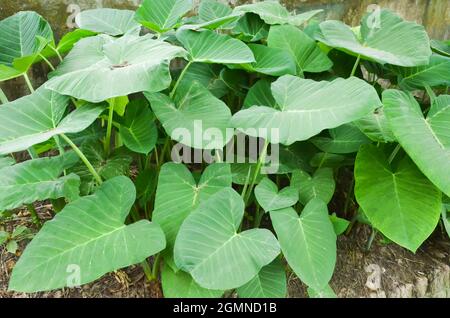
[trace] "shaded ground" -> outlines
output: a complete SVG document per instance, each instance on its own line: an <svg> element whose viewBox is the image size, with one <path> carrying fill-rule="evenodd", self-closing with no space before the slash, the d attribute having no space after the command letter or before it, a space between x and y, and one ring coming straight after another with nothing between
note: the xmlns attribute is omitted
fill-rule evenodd
<svg viewBox="0 0 450 318"><path fill-rule="evenodd" d="M377 236L369 252L364 251L370 232L367 226L359 225L354 228L349 236L340 236L338 243L338 256L336 269L331 285L339 297L450 297L450 242L439 229L435 233L431 239L426 243L414 254L394 244L383 244L380 235ZM27 241L21 241L17 255L10 254L1 246L0 251L0 298L9 297L48 297L52 298L73 297L125 297L129 298L142 297L162 297L159 286L151 285L147 282L140 267L134 266L109 274L90 284L74 289L65 289L34 294L14 293L6 291L10 274L15 263L26 245ZM19 225L26 225L37 231L31 223L29 213L21 210L15 218L1 224L0 226L10 231ZM306 297L306 287L292 274L288 279L289 289L289 297ZM41 219L51 219L50 205L41 205L37 207Z"/></svg>

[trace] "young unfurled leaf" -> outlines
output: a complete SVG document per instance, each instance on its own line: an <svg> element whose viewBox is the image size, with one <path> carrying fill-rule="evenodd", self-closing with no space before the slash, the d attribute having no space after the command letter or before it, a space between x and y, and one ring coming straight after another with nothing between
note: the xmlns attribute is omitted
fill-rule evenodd
<svg viewBox="0 0 450 318"><path fill-rule="evenodd" d="M152 39L150 35L142 36L126 35L116 39L105 34L80 40L75 46L55 72L51 73L52 78L46 83L46 87L65 95L92 102L101 102L110 98L124 96L141 91L156 92L166 89L170 85L171 79L169 71L169 62L176 57L184 57L186 52L181 48L162 41Z"/></svg>
<svg viewBox="0 0 450 318"><path fill-rule="evenodd" d="M381 105L378 95L374 88L363 81L354 77L347 79L337 79L331 82L318 82L288 75L284 75L272 84L272 93L279 107L257 106L242 110L235 114L232 119L232 125L239 129L254 128L248 132L250 136L267 138L273 142L278 142L289 146L296 141L306 140L325 129L334 128L362 117ZM279 133L278 140L272 140L271 129L277 129Z"/></svg>
<svg viewBox="0 0 450 318"><path fill-rule="evenodd" d="M27 71L48 43L53 43L53 33L49 24L38 13L27 11L21 11L12 16L0 21L0 81L10 79L21 75Z"/></svg>
<svg viewBox="0 0 450 318"><path fill-rule="evenodd" d="M263 267L260 271L254 278L244 285L236 289L240 298L282 298L286 297L287 291L287 285L285 269L280 259L276 258L272 263Z"/></svg>
<svg viewBox="0 0 450 318"><path fill-rule="evenodd" d="M330 69L333 65L332 61L327 56L318 46L315 41L299 29L293 26L286 25L284 26L275 26L271 27L268 38L268 47L283 49L288 52L289 52L296 62L298 75L303 76L304 72L322 72Z"/></svg>
<svg viewBox="0 0 450 318"><path fill-rule="evenodd" d="M388 90L383 92L383 102L385 106L385 111L394 135L405 150L422 172L443 192L449 196L450 194L450 134L449 130L450 124L450 95L442 95L436 98L430 110L426 119L423 117L421 109L418 103L411 94L396 90Z"/></svg>
<svg viewBox="0 0 450 318"><path fill-rule="evenodd" d="M128 225L123 224L135 200L135 189L133 183L127 177L118 177L105 182L93 195L81 198L68 205L50 222L45 223L43 227L28 246L14 268L9 285L9 290L25 292L32 292L50 290L65 287L72 287L90 282L109 272L134 264L141 262L146 258L161 251L165 246L165 240L163 232L157 224L144 220Z"/></svg>
<svg viewBox="0 0 450 318"><path fill-rule="evenodd" d="M137 153L148 154L154 149L158 138L158 133L156 125L154 121L154 116L148 107L148 105L145 100L137 100L130 103L127 108L124 122L121 126L119 131L123 142L127 148Z"/></svg>
<svg viewBox="0 0 450 318"><path fill-rule="evenodd" d="M63 119L69 101L68 97L60 95L57 93L41 87L37 91L30 95L18 99L12 102L5 104L0 107L0 118L2 118L2 123L0 126L0 155L25 150L36 144L44 142L56 135L70 133L77 133L82 131L91 125L98 117L105 108L101 105L97 105L87 104L78 108Z"/></svg>
<svg viewBox="0 0 450 318"><path fill-rule="evenodd" d="M144 0L137 11L135 17L137 21L149 29L159 33L164 33L173 29L179 26L182 17L193 8L193 4L192 0L166 0L162 1L148 0Z"/></svg>
<svg viewBox="0 0 450 318"><path fill-rule="evenodd" d="M135 12L130 10L122 10L106 8L101 8L97 9L94 9L82 11L76 16L75 21L78 27L81 29L87 30L98 33L104 33L113 36L119 36L127 33L131 33L139 35L140 29L140 25L134 19Z"/></svg>
<svg viewBox="0 0 450 318"><path fill-rule="evenodd" d="M431 55L430 42L424 27L413 22L407 22L392 12L387 10L381 10L366 15L363 19L361 25L361 39L357 37L350 27L339 21L325 21L320 24L318 32L315 35L316 39L326 44L326 45L358 55L365 59L372 60L382 64L387 63L402 66L408 66L427 65Z"/></svg>
<svg viewBox="0 0 450 318"><path fill-rule="evenodd" d="M255 188L255 195L258 202L265 211L268 212L289 207L295 205L298 201L298 189L294 187L287 187L279 191L277 185L268 178L264 178Z"/></svg>
<svg viewBox="0 0 450 318"><path fill-rule="evenodd" d="M66 198L71 201L77 198L79 194L80 178L74 174L70 174L66 176L61 176L63 171L77 162L79 158L73 153L67 153L59 157L43 158L26 161L21 163L0 169L0 175L2 176L0 180L0 210L8 210L20 207L25 204L30 204L36 201L49 199Z"/></svg>
<svg viewBox="0 0 450 318"><path fill-rule="evenodd" d="M157 117L164 127L168 135L173 139L187 146L198 149L220 149L224 147L233 136L227 133L227 128L230 128L231 113L229 108L224 102L217 98L198 82L194 82L191 86L184 85L178 89L173 101L167 96L161 93L145 93L146 98L150 101L152 109Z"/></svg>
<svg viewBox="0 0 450 318"><path fill-rule="evenodd" d="M251 50L242 42L227 35L219 34L209 30L200 31L200 32L187 29L177 31L177 38L183 45L189 53L191 61L196 62L226 64L242 64L255 62L254 56Z"/></svg>
<svg viewBox="0 0 450 318"><path fill-rule="evenodd" d="M318 198L327 204L331 201L335 190L335 182L333 174L333 170L330 168L319 168L312 177L308 173L301 170L296 170L292 175L291 186L299 191L299 201L305 206L311 199Z"/></svg>
<svg viewBox="0 0 450 318"><path fill-rule="evenodd" d="M353 123L349 123L333 129L329 130L330 137L324 137L320 136L314 137L311 141L316 147L325 152L340 154L353 153L358 151L361 145L370 143L370 139L367 138Z"/></svg>
<svg viewBox="0 0 450 318"><path fill-rule="evenodd" d="M270 264L280 252L278 242L270 231L263 229L253 229L237 233L244 215L244 202L240 195L230 188L226 188L218 192L199 205L199 207L188 216L180 228L174 247L175 263L181 269L190 273L196 282L202 287L212 289L230 289L238 287L250 281L266 265Z"/></svg>
<svg viewBox="0 0 450 318"><path fill-rule="evenodd" d="M167 163L162 166L159 178L155 201L155 208L153 212L153 221L157 223L162 227L167 239L168 255L165 260L171 257L172 250L179 228L185 219L195 208L199 203L204 201L217 192L225 188L231 187L231 177L230 166L227 164L214 164L207 167L197 184L191 173L184 165L172 163Z"/></svg>
<svg viewBox="0 0 450 318"><path fill-rule="evenodd" d="M372 225L390 239L400 245L414 252L432 232L435 228L439 219L441 211L441 193L417 168L406 155L395 168L390 165L386 156L381 149L371 145L365 145L360 150L357 156L355 167L355 192L356 198Z"/></svg>
<svg viewBox="0 0 450 318"><path fill-rule="evenodd" d="M336 235L332 224L329 218L326 204L319 199L315 198L307 204L299 217L293 208L288 208L271 212L270 216L284 255L290 266L300 279L310 287L316 290L321 290L326 287L332 276L336 261Z"/></svg>
<svg viewBox="0 0 450 318"><path fill-rule="evenodd" d="M161 274L161 282L163 293L165 298L218 298L223 295L224 291L207 289L200 286L196 283L188 273L182 271L174 272L172 268L168 265L164 265Z"/></svg>

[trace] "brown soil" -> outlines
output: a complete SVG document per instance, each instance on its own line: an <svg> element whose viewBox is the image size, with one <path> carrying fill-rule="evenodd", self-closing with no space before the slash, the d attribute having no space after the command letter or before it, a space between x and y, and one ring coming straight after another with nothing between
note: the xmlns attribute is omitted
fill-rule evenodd
<svg viewBox="0 0 450 318"><path fill-rule="evenodd" d="M414 254L394 244L384 244L381 240L381 235L377 236L369 252L364 251L370 232L367 226L359 225L354 228L349 236L341 236L338 241L338 256L336 269L331 284L334 291L341 297L450 297L450 240L438 229L431 239L427 242ZM22 241L17 256L6 252L2 246L0 250L0 298L14 297L59 298L106 298L115 297L119 298L162 297L161 290L159 284L147 282L143 272L139 266L134 266L108 274L96 281L78 288L68 289L32 294L16 293L7 291L8 281L12 270L27 242ZM20 211L14 218L0 223L0 227L10 231L18 225L26 225L36 232L27 211ZM289 297L306 297L306 288L293 274L288 278ZM46 220L51 219L50 205L36 205L41 219Z"/></svg>

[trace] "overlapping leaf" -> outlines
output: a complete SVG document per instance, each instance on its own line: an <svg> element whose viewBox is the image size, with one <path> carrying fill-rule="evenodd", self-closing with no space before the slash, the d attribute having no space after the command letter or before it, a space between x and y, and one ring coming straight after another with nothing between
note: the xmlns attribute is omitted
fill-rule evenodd
<svg viewBox="0 0 450 318"><path fill-rule="evenodd" d="M216 193L198 207L183 223L177 237L174 250L175 262L179 268L190 273L196 282L202 287L212 289L232 289L243 285L255 277L264 266L270 264L280 252L278 242L270 231L263 229L253 229L238 233L244 214L244 203L240 195L232 189L228 188Z"/></svg>
<svg viewBox="0 0 450 318"><path fill-rule="evenodd" d="M135 189L133 183L127 177L117 177L104 183L93 195L81 198L65 207L51 222L47 222L28 246L14 268L9 285L10 290L25 292L33 292L75 286L93 281L108 272L141 262L146 258L162 250L165 246L164 234L158 225L145 220L128 225L123 224L135 199Z"/></svg>
<svg viewBox="0 0 450 318"><path fill-rule="evenodd" d="M333 129L329 130L330 137L314 137L311 141L316 147L325 152L340 154L353 153L358 151L361 145L370 143L370 139L367 138L353 123L349 123Z"/></svg>
<svg viewBox="0 0 450 318"><path fill-rule="evenodd" d="M381 105L381 103L375 90L365 82L354 77L347 79L337 79L331 82L318 82L287 75L280 78L272 84L272 93L277 103L277 108L262 106L256 106L242 110L235 114L232 119L232 125L238 129L257 128L253 131L248 132L251 136L268 138L272 142L277 142L288 145L295 142L308 139L325 129L334 128L362 117ZM277 140L272 140L271 129L277 129L279 133Z"/></svg>
<svg viewBox="0 0 450 318"><path fill-rule="evenodd" d="M357 156L355 167L355 194L358 202L373 226L394 242L414 252L434 230L438 222L441 211L441 193L417 168L407 156L402 159L396 168L392 167L383 151L372 145L367 145L362 147Z"/></svg>
<svg viewBox="0 0 450 318"><path fill-rule="evenodd" d="M385 114L384 107L379 107L369 114L361 118L353 123L368 137L373 141L385 143L392 142L396 140Z"/></svg>
<svg viewBox="0 0 450 318"><path fill-rule="evenodd" d="M143 36L127 35L117 39L104 35L82 39L78 42L55 72L51 73L52 78L46 83L46 87L65 95L73 96L77 98L93 102L100 102L115 97L125 96L133 93L145 91L150 92L157 92L165 89L170 85L171 79L169 71L169 63L173 58L184 56L185 52L182 48L157 40L153 40L150 35Z"/></svg>
<svg viewBox="0 0 450 318"><path fill-rule="evenodd" d="M68 105L68 97L60 95L57 93L44 88L41 88L32 94L21 98L0 107L0 118L2 118L2 125L0 125L0 154L5 154L25 150L34 145L46 141L59 134L74 133L80 132L87 128L94 122L104 109L102 105L95 105L89 104L82 106L63 118L65 112Z"/></svg>
<svg viewBox="0 0 450 318"><path fill-rule="evenodd" d="M322 290L327 285L331 278L334 270L336 259L336 235L328 215L327 205L318 198L312 200L307 204L299 217L294 209L290 208L274 211L270 214L274 228L281 246L283 254L293 270L302 281L310 287L316 290Z"/></svg>
<svg viewBox="0 0 450 318"><path fill-rule="evenodd" d="M319 168L312 176L306 172L301 170L297 170L293 172L291 182L291 187L295 188L299 193L299 200L304 206L311 200L315 198L319 198L324 202L328 204L331 200L333 196L335 189L335 182L333 174L333 170L330 168Z"/></svg>
<svg viewBox="0 0 450 318"><path fill-rule="evenodd" d="M425 120L424 116L418 103L411 94L395 90L388 90L383 93L383 102L385 106L385 111L394 135L405 150L422 172L443 192L447 195L450 195L450 95L442 95L436 98Z"/></svg>
<svg viewBox="0 0 450 318"><path fill-rule="evenodd" d="M266 24L258 15L251 13L246 13L238 22L232 31L233 34L238 35L238 38L244 41L249 42L256 42L261 40L267 38L269 33L270 25Z"/></svg>
<svg viewBox="0 0 450 318"><path fill-rule="evenodd" d="M113 36L117 36L129 33L139 34L140 30L140 25L134 19L135 12L130 10L122 10L106 8L101 8L97 9L94 9L82 11L75 17L75 21L79 28L82 29L98 33L104 33Z"/></svg>
<svg viewBox="0 0 450 318"><path fill-rule="evenodd" d="M290 207L294 205L298 202L298 189L294 187L287 187L279 191L277 185L268 178L264 178L255 188L255 194L256 198L263 209L267 212L285 208Z"/></svg>

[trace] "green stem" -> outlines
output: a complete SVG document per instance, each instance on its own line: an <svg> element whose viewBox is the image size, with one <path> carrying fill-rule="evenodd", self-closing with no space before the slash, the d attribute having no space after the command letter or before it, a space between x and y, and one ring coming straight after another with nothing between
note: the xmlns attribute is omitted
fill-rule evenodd
<svg viewBox="0 0 450 318"><path fill-rule="evenodd" d="M376 229L372 227L372 231L370 236L367 242L366 247L366 251L369 251L376 236L377 232L377 230Z"/></svg>
<svg viewBox="0 0 450 318"><path fill-rule="evenodd" d="M353 67L352 72L351 71L350 77L354 76L356 72L358 66L361 58L361 55L358 55L358 56Z"/></svg>
<svg viewBox="0 0 450 318"><path fill-rule="evenodd" d="M42 225L41 220L40 220L37 212L33 205L34 204L27 204L26 206L30 213L34 224L38 226L40 228Z"/></svg>
<svg viewBox="0 0 450 318"><path fill-rule="evenodd" d="M110 150L111 137L112 133L113 119L115 103L116 98L113 98L109 107L109 111L107 125L107 130L106 137L104 145L104 151L106 156L109 156Z"/></svg>
<svg viewBox="0 0 450 318"><path fill-rule="evenodd" d="M247 193L245 201L245 205L247 205L250 198L251 194L261 170L262 166L265 162L266 157L269 144L269 140L265 140L265 143L262 151L258 160L257 165L252 178L251 181L248 193Z"/></svg>
<svg viewBox="0 0 450 318"><path fill-rule="evenodd" d="M170 139L169 136L167 136L165 141L164 145L160 154L159 163L160 164L162 165L164 161L165 156L167 148L168 148L170 143Z"/></svg>
<svg viewBox="0 0 450 318"><path fill-rule="evenodd" d="M39 156L33 147L33 146L27 149L29 156L30 154L31 159L35 159L39 158Z"/></svg>
<svg viewBox="0 0 450 318"><path fill-rule="evenodd" d="M241 195L242 198L245 198L246 196L247 191L249 184L251 173L251 165L248 170L247 176L245 181L243 189Z"/></svg>
<svg viewBox="0 0 450 318"><path fill-rule="evenodd" d="M255 217L254 224L254 228L259 228L262 218L264 214L264 211L261 211L259 204L257 204L256 207Z"/></svg>
<svg viewBox="0 0 450 318"><path fill-rule="evenodd" d="M188 63L181 73L170 94L170 98L173 98L179 85L184 77L187 71L192 64L194 62L190 61Z"/></svg>
<svg viewBox="0 0 450 318"><path fill-rule="evenodd" d="M436 95L433 90L429 85L425 85L425 87L426 91L430 98L431 103L432 105L435 99L436 99Z"/></svg>
<svg viewBox="0 0 450 318"><path fill-rule="evenodd" d="M59 153L59 155L63 155L65 152L64 148L62 146L60 141L59 136L58 137L57 135L53 137L57 146ZM65 168L63 172L64 174L65 175L66 175L66 171Z"/></svg>
<svg viewBox="0 0 450 318"><path fill-rule="evenodd" d="M158 253L155 258L154 261L152 269L152 274L153 280L157 280L158 278L160 265L161 259L161 253Z"/></svg>
<svg viewBox="0 0 450 318"><path fill-rule="evenodd" d="M81 150L64 134L59 135L70 145L75 152L80 158L94 177L99 185L103 182L101 178L95 169L89 161Z"/></svg>
<svg viewBox="0 0 450 318"><path fill-rule="evenodd" d="M388 162L390 165L398 153L401 148L400 144L398 144L391 154L388 159Z"/></svg>
<svg viewBox="0 0 450 318"><path fill-rule="evenodd" d="M29 78L27 73L24 73L23 76L29 89L31 93L34 93L35 90L34 89Z"/></svg>
<svg viewBox="0 0 450 318"><path fill-rule="evenodd" d="M52 65L50 61L41 54L38 55L43 59L43 60L50 68L53 71L55 71L55 67Z"/></svg>
<svg viewBox="0 0 450 318"><path fill-rule="evenodd" d="M152 271L148 262L146 258L141 264L142 267L145 275L148 281L152 281L153 280Z"/></svg>
<svg viewBox="0 0 450 318"><path fill-rule="evenodd" d="M49 48L53 50L56 54L58 58L60 61L61 63L63 60L63 59L58 50L51 45L48 45Z"/></svg>
<svg viewBox="0 0 450 318"><path fill-rule="evenodd" d="M344 216L348 216L347 215L351 200L353 197L353 196L355 181L353 177L350 186L348 190L347 196L345 201L344 210Z"/></svg>
<svg viewBox="0 0 450 318"><path fill-rule="evenodd" d="M1 88L0 89L0 102L1 104L5 104L9 102L8 98L7 97Z"/></svg>

